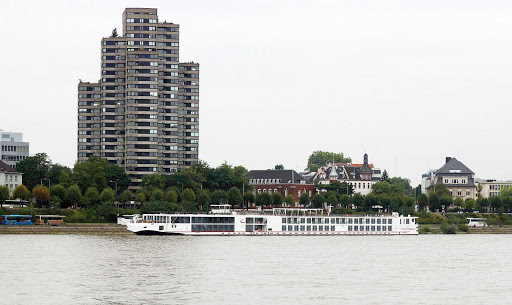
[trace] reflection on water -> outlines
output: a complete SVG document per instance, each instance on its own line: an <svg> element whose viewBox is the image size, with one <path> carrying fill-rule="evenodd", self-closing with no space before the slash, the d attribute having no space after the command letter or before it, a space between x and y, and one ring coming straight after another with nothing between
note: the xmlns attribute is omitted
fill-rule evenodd
<svg viewBox="0 0 512 305"><path fill-rule="evenodd" d="M227 237L129 236L36 235L0 235L0 304L166 304L319 304L360 303L391 304L469 304L510 303L512 296L510 285L512 274L510 254L512 250L512 235L457 235L383 236Z"/></svg>

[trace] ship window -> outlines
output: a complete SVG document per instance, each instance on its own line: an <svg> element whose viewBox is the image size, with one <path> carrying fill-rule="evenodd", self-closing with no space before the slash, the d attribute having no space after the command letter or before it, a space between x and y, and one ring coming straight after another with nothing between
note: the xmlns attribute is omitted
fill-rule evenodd
<svg viewBox="0 0 512 305"><path fill-rule="evenodd" d="M348 226L348 231L352 231L352 226Z"/></svg>
<svg viewBox="0 0 512 305"><path fill-rule="evenodd" d="M366 231L370 231L370 226L366 226Z"/></svg>
<svg viewBox="0 0 512 305"><path fill-rule="evenodd" d="M371 220L371 224L375 224L376 222L376 221L373 217Z"/></svg>
<svg viewBox="0 0 512 305"><path fill-rule="evenodd" d="M359 220L358 219L354 219L354 224L358 224L359 222Z"/></svg>
<svg viewBox="0 0 512 305"><path fill-rule="evenodd" d="M388 231L392 231L392 226L388 226Z"/></svg>
<svg viewBox="0 0 512 305"><path fill-rule="evenodd" d="M318 229L318 231L323 231L323 226L319 226Z"/></svg>
<svg viewBox="0 0 512 305"><path fill-rule="evenodd" d="M315 224L313 227L313 231L317 231L318 228Z"/></svg>
<svg viewBox="0 0 512 305"><path fill-rule="evenodd" d="M299 226L297 225L294 226L294 231L299 231Z"/></svg>
<svg viewBox="0 0 512 305"><path fill-rule="evenodd" d="M364 231L364 226L360 226L360 231Z"/></svg>
<svg viewBox="0 0 512 305"><path fill-rule="evenodd" d="M349 218L348 220L348 224L352 224L353 222L352 218Z"/></svg>
<svg viewBox="0 0 512 305"><path fill-rule="evenodd" d="M288 231L292 231L292 226L290 225L288 225Z"/></svg>
<svg viewBox="0 0 512 305"><path fill-rule="evenodd" d="M330 223L329 218L325 218L325 224L329 224Z"/></svg>
<svg viewBox="0 0 512 305"><path fill-rule="evenodd" d="M286 218L282 218L282 223L285 224L286 222Z"/></svg>
<svg viewBox="0 0 512 305"><path fill-rule="evenodd" d="M305 231L305 226L303 225L300 226L300 231Z"/></svg>
<svg viewBox="0 0 512 305"><path fill-rule="evenodd" d="M309 224L306 228L307 231L311 231L311 227Z"/></svg>
<svg viewBox="0 0 512 305"><path fill-rule="evenodd" d="M286 227L284 224L282 227L282 231L286 231Z"/></svg>
<svg viewBox="0 0 512 305"><path fill-rule="evenodd" d="M381 231L381 226L377 226L377 231Z"/></svg>
<svg viewBox="0 0 512 305"><path fill-rule="evenodd" d="M310 224L311 222L311 218L307 218L307 223Z"/></svg>
<svg viewBox="0 0 512 305"><path fill-rule="evenodd" d="M386 226L382 226L382 231L386 231L387 226L386 228Z"/></svg>
<svg viewBox="0 0 512 305"><path fill-rule="evenodd" d="M341 220L338 218L336 218L335 221L336 225L337 224L341 223L339 221Z"/></svg>
<svg viewBox="0 0 512 305"><path fill-rule="evenodd" d="M335 226L331 226L331 231L335 231Z"/></svg>
<svg viewBox="0 0 512 305"><path fill-rule="evenodd" d="M358 226L354 226L354 231L358 231L359 226L358 228Z"/></svg>
<svg viewBox="0 0 512 305"><path fill-rule="evenodd" d="M406 224L409 224L410 222L410 220L408 219L406 219Z"/></svg>
<svg viewBox="0 0 512 305"><path fill-rule="evenodd" d="M341 224L346 224L346 218L341 218Z"/></svg>
<svg viewBox="0 0 512 305"><path fill-rule="evenodd" d="M326 226L324 227L325 231L329 231L329 226Z"/></svg>
<svg viewBox="0 0 512 305"><path fill-rule="evenodd" d="M305 218L301 218L300 221L301 224L304 224L305 222Z"/></svg>
<svg viewBox="0 0 512 305"><path fill-rule="evenodd" d="M371 226L371 231L375 231L375 226Z"/></svg>
<svg viewBox="0 0 512 305"><path fill-rule="evenodd" d="M377 219L377 224L381 224L381 219Z"/></svg>

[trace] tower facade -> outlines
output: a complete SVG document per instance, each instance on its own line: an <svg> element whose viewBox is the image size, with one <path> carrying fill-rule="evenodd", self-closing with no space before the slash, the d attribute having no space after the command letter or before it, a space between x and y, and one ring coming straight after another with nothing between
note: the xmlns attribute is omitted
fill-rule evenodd
<svg viewBox="0 0 512 305"><path fill-rule="evenodd" d="M193 62L179 63L179 25L158 20L157 9L151 8L127 8L123 14L123 29L121 35L114 30L111 36L103 38L101 42L101 78L97 83L79 82L78 90L78 162L85 161L91 156L99 156L124 167L132 179L130 188L134 189L138 187L144 175L158 173L174 173L198 162L199 134L199 64Z"/></svg>

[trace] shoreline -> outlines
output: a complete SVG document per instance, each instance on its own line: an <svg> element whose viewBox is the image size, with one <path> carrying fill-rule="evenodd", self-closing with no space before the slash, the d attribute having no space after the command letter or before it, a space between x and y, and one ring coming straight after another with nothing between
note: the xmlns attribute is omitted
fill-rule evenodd
<svg viewBox="0 0 512 305"><path fill-rule="evenodd" d="M115 223L70 223L60 226L35 225L25 226L16 226L0 225L0 235L9 234L41 234L64 235L74 234L77 235L134 235L133 232L127 230L126 226L114 224ZM512 234L512 226L488 226L483 228L469 228L468 232L457 231L456 234ZM431 234L443 234L440 229L439 225L419 224L420 235ZM422 234L421 229L426 226L430 227L430 232Z"/></svg>
<svg viewBox="0 0 512 305"><path fill-rule="evenodd" d="M112 223L72 223L70 224L66 224L59 226L37 225L30 225L26 226L22 225L15 225L11 226L7 225L0 225L0 235L7 234L42 234L65 235L69 234L84 235L133 235L133 232L127 230L126 226L119 225Z"/></svg>

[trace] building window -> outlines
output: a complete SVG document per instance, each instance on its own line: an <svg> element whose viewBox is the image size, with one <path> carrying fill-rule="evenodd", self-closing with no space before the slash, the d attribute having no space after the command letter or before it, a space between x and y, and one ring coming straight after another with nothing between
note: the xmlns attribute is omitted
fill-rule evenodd
<svg viewBox="0 0 512 305"><path fill-rule="evenodd" d="M466 190L466 196L470 196L470 190Z"/></svg>

